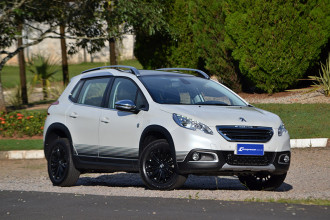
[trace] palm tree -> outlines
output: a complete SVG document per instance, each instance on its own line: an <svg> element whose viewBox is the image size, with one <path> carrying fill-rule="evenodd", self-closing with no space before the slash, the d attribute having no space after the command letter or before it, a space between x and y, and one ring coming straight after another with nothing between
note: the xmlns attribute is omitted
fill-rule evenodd
<svg viewBox="0 0 330 220"><path fill-rule="evenodd" d="M38 54L33 56L31 60L29 62L29 71L33 73L34 75L33 79L33 83L34 85L38 82L42 83L43 99L46 100L49 96L49 92L48 90L50 86L50 80L58 71L59 73L58 65L58 61L53 59L49 56L46 57L40 54Z"/></svg>

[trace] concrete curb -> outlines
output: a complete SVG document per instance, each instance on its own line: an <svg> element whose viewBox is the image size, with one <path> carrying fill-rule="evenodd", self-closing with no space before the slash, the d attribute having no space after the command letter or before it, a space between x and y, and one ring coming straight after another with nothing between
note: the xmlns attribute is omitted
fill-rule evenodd
<svg viewBox="0 0 330 220"><path fill-rule="evenodd" d="M12 151L1 151L0 154L0 159L40 159L44 158L44 151L42 150L16 150Z"/></svg>
<svg viewBox="0 0 330 220"><path fill-rule="evenodd" d="M44 151L42 150L16 150L12 151L0 151L0 159L41 159L45 158L44 155ZM313 139L292 139L290 140L291 148L307 148L314 147L326 147L328 140L328 138L315 138Z"/></svg>
<svg viewBox="0 0 330 220"><path fill-rule="evenodd" d="M317 147L326 147L328 140L328 138L315 138L313 139L291 139L290 142L291 148L300 148Z"/></svg>

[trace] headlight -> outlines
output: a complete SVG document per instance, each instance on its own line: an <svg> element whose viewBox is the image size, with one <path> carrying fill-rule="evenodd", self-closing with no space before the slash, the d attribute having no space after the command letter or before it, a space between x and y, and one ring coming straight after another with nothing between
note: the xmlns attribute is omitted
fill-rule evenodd
<svg viewBox="0 0 330 220"><path fill-rule="evenodd" d="M278 129L278 136L282 136L283 133L287 132L287 131L283 123L281 123L280 127Z"/></svg>
<svg viewBox="0 0 330 220"><path fill-rule="evenodd" d="M212 130L206 125L197 121L194 120L181 115L175 114L174 112L173 117L174 121L181 127L186 128L192 130L200 130L208 134L213 134Z"/></svg>

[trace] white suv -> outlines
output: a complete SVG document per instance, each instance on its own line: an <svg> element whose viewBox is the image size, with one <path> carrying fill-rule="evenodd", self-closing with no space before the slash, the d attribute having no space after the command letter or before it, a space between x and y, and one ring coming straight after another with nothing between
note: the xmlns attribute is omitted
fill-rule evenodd
<svg viewBox="0 0 330 220"><path fill-rule="evenodd" d="M283 183L290 165L290 146L289 135L280 118L275 114L253 107L228 88L210 79L208 75L198 69L172 68L153 70L141 70L128 66L107 66L87 70L73 78L59 99L49 107L44 132L44 150L48 165L49 178L55 186L70 186L75 184L81 173L94 172L114 172L118 171L139 172L146 186L152 189L167 190L178 188L184 184L188 174L203 175L236 175L247 188L255 190L274 190Z"/></svg>

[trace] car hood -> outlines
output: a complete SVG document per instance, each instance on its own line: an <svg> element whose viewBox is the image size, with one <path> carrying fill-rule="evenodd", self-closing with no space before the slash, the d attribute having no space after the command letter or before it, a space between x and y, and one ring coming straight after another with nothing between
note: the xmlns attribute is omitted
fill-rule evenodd
<svg viewBox="0 0 330 220"><path fill-rule="evenodd" d="M254 107L246 106L223 106L191 105L161 105L161 110L172 114L174 113L182 115L205 124L209 126L226 125L235 125L256 126L260 126L278 128L281 123L281 119L276 115L267 111L262 110Z"/></svg>

